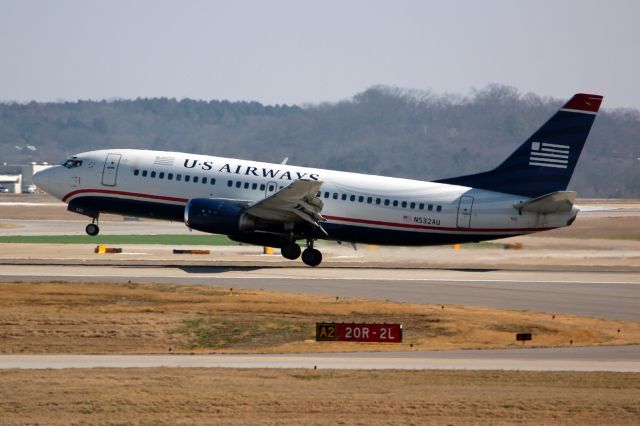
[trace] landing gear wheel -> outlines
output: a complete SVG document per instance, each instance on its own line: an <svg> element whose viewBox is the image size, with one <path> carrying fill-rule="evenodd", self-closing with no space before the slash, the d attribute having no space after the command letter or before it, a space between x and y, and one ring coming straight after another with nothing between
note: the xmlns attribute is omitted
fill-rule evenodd
<svg viewBox="0 0 640 426"><path fill-rule="evenodd" d="M290 260L294 260L300 257L301 251L301 250L300 246L295 243L291 243L286 245L281 248L281 253L283 257Z"/></svg>
<svg viewBox="0 0 640 426"><path fill-rule="evenodd" d="M95 224L91 223L93 224L88 224L85 229L86 233L91 236L95 236L98 235L99 231L99 226Z"/></svg>
<svg viewBox="0 0 640 426"><path fill-rule="evenodd" d="M308 248L303 251L302 256L302 260L306 265L314 267L319 265L322 261L322 255L320 251L312 248Z"/></svg>

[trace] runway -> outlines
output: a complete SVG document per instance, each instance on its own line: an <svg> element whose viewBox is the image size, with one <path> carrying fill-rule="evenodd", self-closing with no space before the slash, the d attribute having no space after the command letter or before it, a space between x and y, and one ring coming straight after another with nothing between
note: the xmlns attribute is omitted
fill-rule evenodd
<svg viewBox="0 0 640 426"><path fill-rule="evenodd" d="M5 263L0 268L0 278L5 281L41 282L51 280L125 283L129 281L258 289L296 293L319 294L417 303L466 305L521 310L531 310L556 314L570 314L640 322L640 276L633 272L528 271L501 270L337 267L312 268L255 262L250 266L222 262L203 266L184 263L163 264L159 262L152 264L133 261L109 264L96 264L86 261L73 265Z"/></svg>
<svg viewBox="0 0 640 426"><path fill-rule="evenodd" d="M0 355L0 369L120 368L165 367L200 368L267 368L344 369L370 370L385 369L414 370L508 370L531 371L596 371L619 372L640 372L640 346L611 346L603 347L499 350L479 350L361 353L274 355Z"/></svg>
<svg viewBox="0 0 640 426"><path fill-rule="evenodd" d="M177 257L171 254L171 247L136 245L125 247L122 254L115 256L94 255L91 245L44 245L0 244L0 281L40 282L52 280L125 283L129 281L254 289L430 304L461 305L545 312L557 315L579 315L640 322L640 244L637 240L601 239L602 234L611 231L613 217L624 229L634 230L637 210L632 211L625 205L614 211L583 213L578 224L591 239L562 238L561 232L553 236L516 237L508 241L524 244L525 250L503 250L500 245L483 249L453 250L449 247L407 248L364 247L355 252L347 245L324 245L325 262L318 268L305 267L298 262L286 262L279 256L263 256L260 247L207 247L212 255L205 257ZM170 366L191 367L409 369L495 369L549 371L640 371L640 346L582 348L414 352L287 355L136 355L117 356L97 355L0 355L0 368L66 368ZM62 211L53 220L48 215L59 207L42 207L47 215L31 209L32 218L25 220L21 206L3 209L8 213L0 222L0 235L82 235L85 223ZM100 223L108 234L145 234L159 232L156 221L123 221L113 218ZM189 232L183 224L162 222L162 234L185 234Z"/></svg>
<svg viewBox="0 0 640 426"><path fill-rule="evenodd" d="M22 236L33 235L85 235L85 222L75 219L29 220L23 219L19 220L13 219L0 219L0 229L4 224L5 228L1 230L0 235L9 236L18 235ZM109 235L145 235L158 233L158 223L154 221L139 221L135 220L129 221L108 221L104 220L100 222L102 228L109 229ZM169 222L161 222L161 234L184 235L207 235L196 231L190 231L183 223Z"/></svg>

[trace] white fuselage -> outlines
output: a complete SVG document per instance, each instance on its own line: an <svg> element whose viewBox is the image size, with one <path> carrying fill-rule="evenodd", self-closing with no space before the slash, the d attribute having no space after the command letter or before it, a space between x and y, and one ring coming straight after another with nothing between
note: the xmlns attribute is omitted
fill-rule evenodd
<svg viewBox="0 0 640 426"><path fill-rule="evenodd" d="M67 203L79 202L85 199L101 204L100 211L178 220L175 216L192 198L217 198L258 202L298 179L316 180L322 182L318 197L323 201L322 216L327 219L323 224L331 239L367 243L424 245L483 240L529 233L565 226L575 217L577 209L562 213L544 214L518 211L513 205L529 198L520 196L446 184L379 176L183 153L125 149L119 150L112 149L81 153L72 158L80 165L53 166L38 177L38 186Z"/></svg>

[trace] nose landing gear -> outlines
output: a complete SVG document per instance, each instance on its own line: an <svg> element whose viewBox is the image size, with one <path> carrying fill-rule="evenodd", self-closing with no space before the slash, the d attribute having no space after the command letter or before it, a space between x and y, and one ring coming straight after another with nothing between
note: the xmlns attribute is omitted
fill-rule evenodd
<svg viewBox="0 0 640 426"><path fill-rule="evenodd" d="M85 229L86 233L91 236L95 236L98 235L100 230L98 224L95 222L97 222L97 218L93 218L92 223L87 225Z"/></svg>

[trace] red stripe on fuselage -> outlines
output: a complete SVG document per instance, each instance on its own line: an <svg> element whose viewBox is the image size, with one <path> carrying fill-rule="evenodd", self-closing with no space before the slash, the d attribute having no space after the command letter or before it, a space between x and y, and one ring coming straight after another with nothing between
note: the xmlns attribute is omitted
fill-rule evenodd
<svg viewBox="0 0 640 426"><path fill-rule="evenodd" d="M145 198L157 200L185 203L189 200L188 199L156 195L111 190L101 189L83 189L70 192L62 198L62 201L65 202L70 198L78 194L85 193L92 193L107 194L128 196L132 197Z"/></svg>
<svg viewBox="0 0 640 426"><path fill-rule="evenodd" d="M438 227L415 224L398 223L363 219L341 217L324 215L326 219L338 221L366 224L384 226L417 229L422 229L442 231L453 232L483 232L504 233L515 232L519 233L551 230L556 228L488 228L484 229L470 228L460 228Z"/></svg>
<svg viewBox="0 0 640 426"><path fill-rule="evenodd" d="M415 224L400 223L372 220L325 215L324 217L329 220L391 227L411 229L419 229L440 231L447 232L465 232L520 233L544 231L556 228L495 228L479 229L438 227ZM189 199L148 194L102 189L83 189L70 192L61 199L65 202L70 198L76 195L86 193L92 193L118 195L164 201L169 201L183 203L187 203Z"/></svg>

